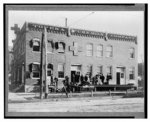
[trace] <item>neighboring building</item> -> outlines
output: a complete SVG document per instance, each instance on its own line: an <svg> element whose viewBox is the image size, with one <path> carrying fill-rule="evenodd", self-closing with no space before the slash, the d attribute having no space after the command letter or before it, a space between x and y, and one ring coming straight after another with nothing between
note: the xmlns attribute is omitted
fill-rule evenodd
<svg viewBox="0 0 150 122"><path fill-rule="evenodd" d="M14 39L14 44L13 49L14 55L13 78L13 84L23 84L26 92L32 91L39 82L40 74L40 59L41 49L40 49L42 37L42 33L45 26L47 30L47 48L48 52L47 57L48 64L47 69L47 78L52 73L55 78L56 76L59 80L58 86L62 85L62 79L67 75L71 80L74 72L79 72L84 75L86 74L90 74L93 76L99 73L103 73L105 77L110 72L112 76L112 80L108 84L126 84L133 83L137 85L138 68L137 59L137 37L125 35L93 31L85 30L47 25L32 23L25 23L21 30L15 25L13 29L17 36L15 41Z"/></svg>
<svg viewBox="0 0 150 122"><path fill-rule="evenodd" d="M11 76L12 72L11 74L12 70L11 68L12 68L13 57L13 53L12 48L11 46L8 46L9 58L8 72L10 72L8 74L9 84L11 84L11 80L12 74Z"/></svg>

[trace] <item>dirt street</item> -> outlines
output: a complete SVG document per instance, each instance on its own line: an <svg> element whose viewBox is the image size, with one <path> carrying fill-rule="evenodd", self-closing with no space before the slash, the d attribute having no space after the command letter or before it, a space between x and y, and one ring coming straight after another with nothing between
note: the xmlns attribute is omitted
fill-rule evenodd
<svg viewBox="0 0 150 122"><path fill-rule="evenodd" d="M144 112L144 98L123 98L107 97L103 98L97 97L91 97L89 98L64 98L63 100L59 98L59 99L56 98L50 101L33 102L31 103L27 102L21 103L9 103L8 106L8 111L11 112Z"/></svg>

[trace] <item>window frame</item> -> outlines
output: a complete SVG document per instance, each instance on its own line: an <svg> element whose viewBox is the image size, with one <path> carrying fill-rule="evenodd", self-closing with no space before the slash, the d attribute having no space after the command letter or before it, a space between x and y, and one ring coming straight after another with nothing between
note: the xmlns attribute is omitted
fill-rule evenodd
<svg viewBox="0 0 150 122"><path fill-rule="evenodd" d="M59 63L57 68L58 76L59 79L61 79L65 77L65 76L64 64L63 63ZM59 71L58 66L59 68L59 65L62 65L63 67L63 71ZM59 77L59 74L60 72L63 73L63 77Z"/></svg>
<svg viewBox="0 0 150 122"><path fill-rule="evenodd" d="M111 45L107 45L106 50L106 57L110 58L113 57L113 46ZM111 47L111 51L108 50L108 47ZM109 52L109 57L108 55ZM111 54L111 55L110 56L110 54Z"/></svg>
<svg viewBox="0 0 150 122"><path fill-rule="evenodd" d="M103 75L103 66L102 65L98 65L97 68L97 72L98 74L102 73ZM102 71L101 72L101 70L102 70Z"/></svg>
<svg viewBox="0 0 150 122"><path fill-rule="evenodd" d="M41 52L41 42L39 38L33 38L32 41L32 51L35 52L39 52L37 53ZM39 43L39 51L35 51L34 48L35 45L34 44L35 41Z"/></svg>
<svg viewBox="0 0 150 122"><path fill-rule="evenodd" d="M52 46L53 40L54 39L47 39L47 53L54 53L54 47ZM51 50L53 51L49 51L48 49L48 45L51 45Z"/></svg>
<svg viewBox="0 0 150 122"><path fill-rule="evenodd" d="M135 48L134 47L130 47L129 50L129 57L130 59L134 59L135 57ZM133 49L133 53L132 52L131 49ZM130 56L133 54L133 56L133 57Z"/></svg>
<svg viewBox="0 0 150 122"><path fill-rule="evenodd" d="M63 42L59 41L61 42L58 42L58 53L60 54L65 53L65 51L64 47ZM62 47L62 49L60 49L59 45L63 46ZM64 51L61 51L62 50Z"/></svg>
<svg viewBox="0 0 150 122"><path fill-rule="evenodd" d="M97 50L96 53L96 57L103 57L103 45L101 44L98 45L96 50ZM102 47L102 49L100 48L101 49L97 48L100 46Z"/></svg>
<svg viewBox="0 0 150 122"><path fill-rule="evenodd" d="M129 80L136 80L135 79L135 67L130 67L129 70ZM132 79L130 77L132 75L134 75L132 77L134 78ZM132 72L133 74L130 73Z"/></svg>
<svg viewBox="0 0 150 122"><path fill-rule="evenodd" d="M91 65L87 65L87 69L86 74L88 74L88 76L91 72L91 77L93 74L93 65L89 64ZM90 72L88 70L90 66Z"/></svg>
<svg viewBox="0 0 150 122"><path fill-rule="evenodd" d="M91 57L93 56L93 44L91 43L87 43L86 46L86 56ZM92 48L90 49L88 48L89 44ZM89 54L89 52L90 52L90 53ZM92 55L89 55L90 54Z"/></svg>
<svg viewBox="0 0 150 122"><path fill-rule="evenodd" d="M108 71L108 67L112 69L111 70L109 69L110 70L110 74L111 74L113 80L113 66L112 65L110 66L105 67L107 68L106 71L107 74L105 75L109 74Z"/></svg>
<svg viewBox="0 0 150 122"><path fill-rule="evenodd" d="M32 68L31 77L33 79L40 79L40 63L36 62L35 62L32 63L32 67L33 69L33 65L39 65L39 71L34 71ZM33 77L34 72L38 72L39 73L39 77Z"/></svg>

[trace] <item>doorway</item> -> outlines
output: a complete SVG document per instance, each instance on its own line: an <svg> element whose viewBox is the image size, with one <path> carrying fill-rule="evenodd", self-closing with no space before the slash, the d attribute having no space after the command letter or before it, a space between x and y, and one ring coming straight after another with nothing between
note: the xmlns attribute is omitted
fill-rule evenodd
<svg viewBox="0 0 150 122"><path fill-rule="evenodd" d="M116 81L117 85L122 85L126 84L125 81L125 67L117 67L116 72Z"/></svg>
<svg viewBox="0 0 150 122"><path fill-rule="evenodd" d="M71 65L71 82L75 83L76 82L75 79L75 75L77 74L81 75L81 65Z"/></svg>
<svg viewBox="0 0 150 122"><path fill-rule="evenodd" d="M120 85L120 72L118 72L116 73L117 77L116 75L117 81L117 85Z"/></svg>

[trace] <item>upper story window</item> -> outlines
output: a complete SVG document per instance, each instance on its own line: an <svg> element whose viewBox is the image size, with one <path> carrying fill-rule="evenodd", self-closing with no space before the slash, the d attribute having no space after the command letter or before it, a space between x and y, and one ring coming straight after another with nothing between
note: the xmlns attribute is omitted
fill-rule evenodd
<svg viewBox="0 0 150 122"><path fill-rule="evenodd" d="M93 44L87 44L86 47L86 55L88 56L92 56L93 54Z"/></svg>
<svg viewBox="0 0 150 122"><path fill-rule="evenodd" d="M47 41L47 51L52 53L54 49L54 45L53 40L52 41L51 39Z"/></svg>
<svg viewBox="0 0 150 122"><path fill-rule="evenodd" d="M64 65L62 64L58 64L58 78L64 78Z"/></svg>
<svg viewBox="0 0 150 122"><path fill-rule="evenodd" d="M97 48L97 57L102 57L103 55L103 45L98 45Z"/></svg>
<svg viewBox="0 0 150 122"><path fill-rule="evenodd" d="M135 49L134 48L130 48L129 50L130 54L130 58L134 58L135 56Z"/></svg>
<svg viewBox="0 0 150 122"><path fill-rule="evenodd" d="M106 57L112 57L113 55L113 47L110 45L106 47Z"/></svg>
<svg viewBox="0 0 150 122"><path fill-rule="evenodd" d="M65 51L65 43L63 42L56 42L55 45L56 50L58 50L58 53L64 53Z"/></svg>
<svg viewBox="0 0 150 122"><path fill-rule="evenodd" d="M33 51L35 51L39 52L40 50L40 40L36 38L32 40L32 45L33 43L32 47L33 45Z"/></svg>
<svg viewBox="0 0 150 122"><path fill-rule="evenodd" d="M129 70L129 78L130 80L134 80L134 73L135 75L134 71L135 73L134 67L131 67Z"/></svg>

